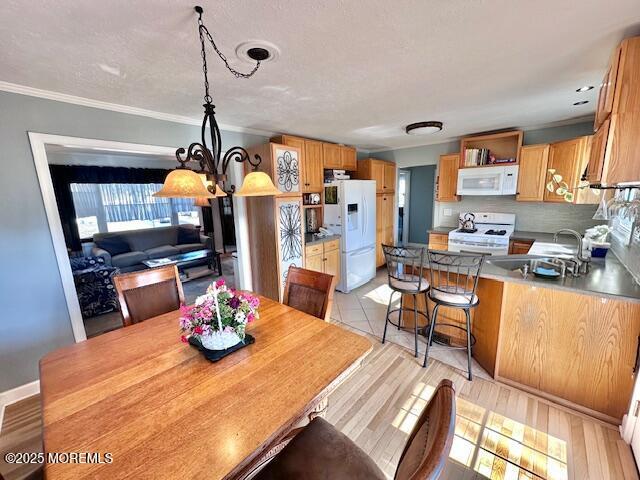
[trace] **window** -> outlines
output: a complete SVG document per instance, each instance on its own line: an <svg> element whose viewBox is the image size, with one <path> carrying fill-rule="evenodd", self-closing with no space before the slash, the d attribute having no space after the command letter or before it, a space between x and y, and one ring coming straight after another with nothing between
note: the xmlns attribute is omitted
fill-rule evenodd
<svg viewBox="0 0 640 480"><path fill-rule="evenodd" d="M96 233L141 229L183 224L200 225L199 210L191 199L157 198L152 195L161 188L163 184L88 184L72 183L71 188L80 238L85 239L92 237Z"/></svg>

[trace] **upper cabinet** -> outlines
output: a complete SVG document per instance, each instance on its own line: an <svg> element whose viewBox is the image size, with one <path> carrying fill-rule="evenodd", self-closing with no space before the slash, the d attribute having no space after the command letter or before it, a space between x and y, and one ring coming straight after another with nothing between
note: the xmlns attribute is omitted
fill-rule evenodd
<svg viewBox="0 0 640 480"><path fill-rule="evenodd" d="M566 182L566 188L574 193L573 204L593 204L598 203L600 197L588 188L578 188L581 184L581 179L587 168L592 140L592 136L584 136L573 139L550 144L547 168L545 172L545 185L552 181L552 175L557 175L553 190L544 189L544 201L563 203L567 201L562 191L558 194L558 187L562 187ZM552 170L553 174L548 171Z"/></svg>
<svg viewBox="0 0 640 480"><path fill-rule="evenodd" d="M613 55L601 87L596 111L594 145L585 178L591 185L615 185L627 182L640 182L640 110L640 37L633 37L622 42Z"/></svg>
<svg viewBox="0 0 640 480"><path fill-rule="evenodd" d="M341 146L336 144L323 143L323 165L325 169L342 169L341 150Z"/></svg>
<svg viewBox="0 0 640 480"><path fill-rule="evenodd" d="M393 162L370 158L357 161L357 169L356 178L361 179L370 179L376 181L376 191L381 194L386 193L390 194L395 192L396 178L396 164Z"/></svg>
<svg viewBox="0 0 640 480"><path fill-rule="evenodd" d="M521 201L544 201L550 145L546 144L540 145L531 145L521 147L520 154L520 162L516 200Z"/></svg>
<svg viewBox="0 0 640 480"><path fill-rule="evenodd" d="M273 179L276 186L281 191L283 196L300 196L302 192L302 182L303 176L301 164L301 149L280 144L271 143L271 157L273 164Z"/></svg>
<svg viewBox="0 0 640 480"><path fill-rule="evenodd" d="M436 183L436 199L440 202L452 202L460 200L457 194L457 182L460 159L460 155L456 152L455 154L443 155L440 158L438 169L438 177Z"/></svg>
<svg viewBox="0 0 640 480"><path fill-rule="evenodd" d="M353 171L357 170L357 155L355 147L344 146L340 146L341 169L349 171Z"/></svg>

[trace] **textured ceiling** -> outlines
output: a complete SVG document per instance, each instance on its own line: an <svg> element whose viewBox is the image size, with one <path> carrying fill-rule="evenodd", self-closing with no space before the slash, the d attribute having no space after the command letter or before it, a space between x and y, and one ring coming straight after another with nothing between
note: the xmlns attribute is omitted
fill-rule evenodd
<svg viewBox="0 0 640 480"><path fill-rule="evenodd" d="M612 50L622 37L640 33L640 4L638 0L322 0L208 0L200 3L205 7L205 21L223 51L239 70L251 67L234 56L235 47L245 40L262 39L275 43L281 50L279 61L263 65L253 78L246 80L233 77L214 54L209 55L211 85L220 123L242 127L292 133L355 145L367 149L435 143L464 134L501 128L543 125L593 114L596 91L579 94L574 89L585 84L598 85ZM0 12L0 80L18 84L123 105L196 118L201 117L202 81L199 48L193 2L178 0L115 0L103 1L41 0L34 2L3 0ZM405 124L423 120L443 120L444 131L434 136L407 136L402 132ZM577 108L571 103L584 98L592 102Z"/></svg>

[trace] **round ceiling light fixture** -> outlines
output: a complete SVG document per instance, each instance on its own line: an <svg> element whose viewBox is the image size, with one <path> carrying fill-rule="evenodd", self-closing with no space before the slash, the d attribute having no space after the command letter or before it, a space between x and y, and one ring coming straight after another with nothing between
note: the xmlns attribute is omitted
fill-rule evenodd
<svg viewBox="0 0 640 480"><path fill-rule="evenodd" d="M243 43L237 46L235 51L238 58L249 63L254 63L259 60L262 63L271 62L278 59L280 55L279 49L273 44L269 42L261 40L252 40Z"/></svg>
<svg viewBox="0 0 640 480"><path fill-rule="evenodd" d="M593 88L594 90L594 86L583 86L577 89L576 88L576 92L580 93L592 90Z"/></svg>
<svg viewBox="0 0 640 480"><path fill-rule="evenodd" d="M423 122L419 122L410 124L406 126L406 133L411 135L428 134L433 134L441 131L443 127L443 123L438 121L427 121Z"/></svg>
<svg viewBox="0 0 640 480"><path fill-rule="evenodd" d="M588 100L584 100L582 101L575 102L574 101L573 106L578 106L583 105L589 103L589 101Z"/></svg>

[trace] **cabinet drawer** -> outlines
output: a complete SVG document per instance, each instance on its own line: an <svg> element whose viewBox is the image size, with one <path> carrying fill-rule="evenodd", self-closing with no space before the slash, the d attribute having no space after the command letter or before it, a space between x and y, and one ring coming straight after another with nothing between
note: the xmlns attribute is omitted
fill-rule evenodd
<svg viewBox="0 0 640 480"><path fill-rule="evenodd" d="M433 243L436 244L443 244L447 245L448 243L448 235L446 234L430 233L428 235L429 244Z"/></svg>
<svg viewBox="0 0 640 480"><path fill-rule="evenodd" d="M428 249L430 250L447 251L448 251L448 243L442 243L430 242L428 245Z"/></svg>
<svg viewBox="0 0 640 480"><path fill-rule="evenodd" d="M306 246L305 251L306 256L321 255L323 252L323 244L321 243L316 243L318 244L314 244Z"/></svg>
<svg viewBox="0 0 640 480"><path fill-rule="evenodd" d="M340 240L339 239L335 239L335 240L328 241L324 243L324 251L326 252L335 250L339 249L340 244Z"/></svg>

